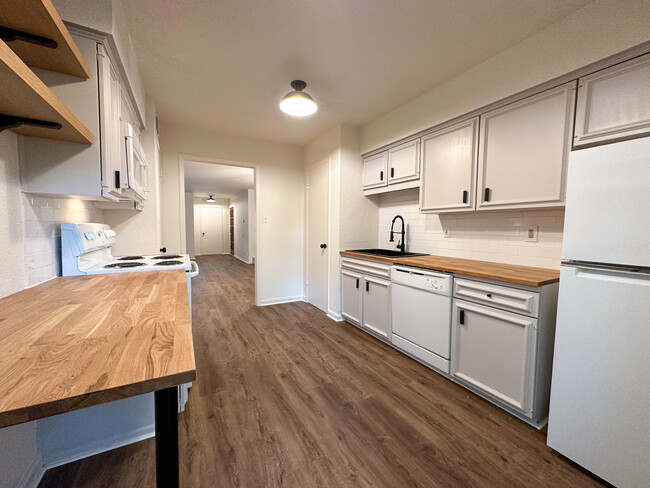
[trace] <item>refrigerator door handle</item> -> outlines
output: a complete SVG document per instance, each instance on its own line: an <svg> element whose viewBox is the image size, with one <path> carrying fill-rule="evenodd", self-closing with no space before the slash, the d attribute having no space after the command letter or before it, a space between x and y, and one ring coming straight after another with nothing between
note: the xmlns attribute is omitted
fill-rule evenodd
<svg viewBox="0 0 650 488"><path fill-rule="evenodd" d="M650 277L650 269L639 267L637 268L632 266L628 267L622 267L610 265L573 262L563 262L562 266L567 267L571 267L582 270L601 273L606 272L629 276L630 277L637 277L641 279L646 279Z"/></svg>

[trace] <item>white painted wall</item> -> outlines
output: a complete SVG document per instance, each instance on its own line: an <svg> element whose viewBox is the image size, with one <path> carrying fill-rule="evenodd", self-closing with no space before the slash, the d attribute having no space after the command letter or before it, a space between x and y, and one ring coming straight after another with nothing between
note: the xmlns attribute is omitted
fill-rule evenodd
<svg viewBox="0 0 650 488"><path fill-rule="evenodd" d="M186 246L187 254L189 254L191 259L194 259L196 255L195 240L195 210L193 202L194 198L192 192L185 192L185 211L186 233Z"/></svg>
<svg viewBox="0 0 650 488"><path fill-rule="evenodd" d="M367 124L361 130L361 152L364 153L469 112L642 43L650 40L650 10L647 0L598 0L458 76Z"/></svg>
<svg viewBox="0 0 650 488"><path fill-rule="evenodd" d="M234 195L230 200L230 205L234 210L234 256L249 264L249 229L248 220L249 216L248 197L249 190L244 190Z"/></svg>
<svg viewBox="0 0 650 488"><path fill-rule="evenodd" d="M159 200L159 158L157 154L157 136L155 127L156 109L152 99L147 98L147 112L146 128L141 135L141 141L149 167L149 186L150 190L146 195L143 211L129 210L104 210L104 222L108 224L119 234L116 242L112 249L113 255L155 254L159 254L160 244L160 209L158 204Z"/></svg>
<svg viewBox="0 0 650 488"><path fill-rule="evenodd" d="M257 240L256 213L255 190L251 188L248 192L248 227L249 247L248 245L249 253L249 263L255 263Z"/></svg>
<svg viewBox="0 0 650 488"><path fill-rule="evenodd" d="M423 214L418 211L418 189L411 189L381 195L378 222L378 244L380 248L395 249L396 242L389 243L389 234L391 222L394 216L400 214L405 220L407 232L406 243L408 251L528 266L559 269L560 264L564 217L564 209L537 209L513 211L465 213L455 214ZM538 242L525 242L528 225L535 225L539 227ZM447 229L450 233L448 238L443 237L443 229Z"/></svg>
<svg viewBox="0 0 650 488"><path fill-rule="evenodd" d="M328 258L329 278L328 316L340 320L340 250L356 248L376 247L378 214L377 199L369 199L363 196L361 184L362 178L363 163L359 153L359 129L345 124L334 127L312 141L304 149L304 164L305 178L311 168L326 161L330 162L330 193ZM307 269L305 264L305 282L307 278Z"/></svg>
<svg viewBox="0 0 650 488"><path fill-rule="evenodd" d="M235 162L244 166L248 164L256 165L256 193L258 209L257 221L258 239L258 253L256 263L256 300L259 305L302 299L303 259L303 183L302 148L296 146L259 140L246 137L221 134L194 128L161 123L160 134L163 173L161 210L163 233L163 244L171 252L181 252L185 250L182 241L184 215L178 194L183 191L179 184L179 155L186 154L207 159ZM268 223L261 223L266 218Z"/></svg>

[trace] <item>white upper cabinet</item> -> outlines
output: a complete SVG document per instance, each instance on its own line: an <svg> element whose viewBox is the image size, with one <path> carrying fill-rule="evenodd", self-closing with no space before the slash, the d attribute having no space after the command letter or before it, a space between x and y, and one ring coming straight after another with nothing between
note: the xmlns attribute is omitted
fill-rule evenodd
<svg viewBox="0 0 650 488"><path fill-rule="evenodd" d="M566 167L571 144L575 100L576 82L571 82L487 113L480 117L480 131L477 204L478 210L558 206L564 205L566 172Z"/></svg>
<svg viewBox="0 0 650 488"><path fill-rule="evenodd" d="M387 167L388 169L388 155L386 151L364 159L363 182L363 189L370 189L386 186L388 183Z"/></svg>
<svg viewBox="0 0 650 488"><path fill-rule="evenodd" d="M479 118L474 118L422 137L422 159L420 201L420 210L424 212L434 212L438 213L466 211L475 209L475 190Z"/></svg>
<svg viewBox="0 0 650 488"><path fill-rule="evenodd" d="M418 179L420 175L420 140L414 140L389 149L388 154L388 183L391 184Z"/></svg>
<svg viewBox="0 0 650 488"><path fill-rule="evenodd" d="M575 147L586 146L650 134L650 55L645 55L578 79L579 81L574 143Z"/></svg>

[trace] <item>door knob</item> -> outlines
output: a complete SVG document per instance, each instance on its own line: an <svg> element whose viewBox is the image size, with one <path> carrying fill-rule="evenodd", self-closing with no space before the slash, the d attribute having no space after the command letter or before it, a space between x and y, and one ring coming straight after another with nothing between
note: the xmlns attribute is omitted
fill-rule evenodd
<svg viewBox="0 0 650 488"><path fill-rule="evenodd" d="M325 249L327 248L327 244L326 243L322 243L321 245L320 243L320 247L321 249Z"/></svg>

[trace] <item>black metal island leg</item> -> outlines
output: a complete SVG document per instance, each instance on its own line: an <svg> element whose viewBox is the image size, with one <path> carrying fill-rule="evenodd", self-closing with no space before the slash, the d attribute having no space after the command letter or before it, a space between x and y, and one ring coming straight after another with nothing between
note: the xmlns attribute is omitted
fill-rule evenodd
<svg viewBox="0 0 650 488"><path fill-rule="evenodd" d="M155 391L155 435L156 457L156 488L179 488L178 429L177 413L178 409L178 387L174 387Z"/></svg>

